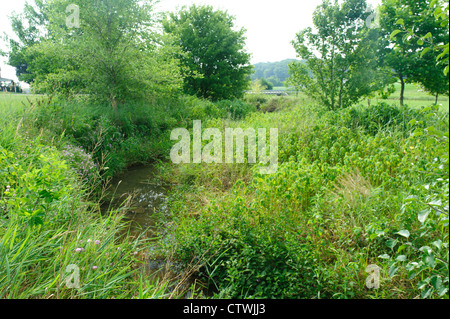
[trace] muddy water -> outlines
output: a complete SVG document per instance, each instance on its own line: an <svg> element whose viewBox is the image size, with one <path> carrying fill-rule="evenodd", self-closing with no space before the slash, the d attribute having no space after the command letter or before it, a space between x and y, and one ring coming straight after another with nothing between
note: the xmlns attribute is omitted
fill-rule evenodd
<svg viewBox="0 0 450 319"><path fill-rule="evenodd" d="M111 182L110 195L113 199L112 206L117 207L129 198L129 202L127 206L130 206L126 213L126 219L130 221L130 236L136 237L144 233L147 238L151 238L156 236L159 230L159 222L167 212L166 198L169 187L153 180L155 173L155 168L151 166L144 166L131 168L124 173L114 178Z"/></svg>

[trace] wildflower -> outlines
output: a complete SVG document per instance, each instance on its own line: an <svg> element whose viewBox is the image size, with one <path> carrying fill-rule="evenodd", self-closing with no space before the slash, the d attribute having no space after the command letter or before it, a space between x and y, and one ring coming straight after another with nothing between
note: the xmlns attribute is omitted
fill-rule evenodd
<svg viewBox="0 0 450 319"><path fill-rule="evenodd" d="M100 240L96 240L95 243L96 245L100 244Z"/></svg>
<svg viewBox="0 0 450 319"><path fill-rule="evenodd" d="M87 243L91 243L92 241L93 240L89 239L88 238Z"/></svg>
<svg viewBox="0 0 450 319"><path fill-rule="evenodd" d="M84 253L84 248L76 248L75 250L76 252L80 252L83 251Z"/></svg>
<svg viewBox="0 0 450 319"><path fill-rule="evenodd" d="M95 270L99 267L97 266L93 266L92 269Z"/></svg>

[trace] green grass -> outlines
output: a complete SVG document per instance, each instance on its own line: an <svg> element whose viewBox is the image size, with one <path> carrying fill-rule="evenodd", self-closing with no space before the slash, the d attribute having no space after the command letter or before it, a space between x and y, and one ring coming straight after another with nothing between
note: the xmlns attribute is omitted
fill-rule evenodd
<svg viewBox="0 0 450 319"><path fill-rule="evenodd" d="M404 100L404 104L410 107L419 109L424 106L433 105L435 101L435 97L429 94L415 84L410 83L405 85ZM395 83L394 86L396 90L387 100L385 100L378 98L373 99L370 103L376 103L385 101L390 104L399 106L400 104L399 100L400 94L400 83ZM449 97L444 95L440 95L438 99L438 103L441 111L445 111L449 109Z"/></svg>
<svg viewBox="0 0 450 319"><path fill-rule="evenodd" d="M431 95L423 90L417 84L407 83L405 87L404 97L405 99L404 103L409 106L415 108L419 108L423 106L428 106L435 103L435 96ZM390 104L399 106L400 83L395 83L394 86L396 90L387 100L385 100L378 98L371 99L371 103L377 103L381 102L386 101ZM438 99L438 104L441 104L441 110L445 111L449 109L449 97L445 95L441 95ZM273 90L280 90L284 91L288 89L285 87L274 87ZM361 103L368 103L363 101Z"/></svg>

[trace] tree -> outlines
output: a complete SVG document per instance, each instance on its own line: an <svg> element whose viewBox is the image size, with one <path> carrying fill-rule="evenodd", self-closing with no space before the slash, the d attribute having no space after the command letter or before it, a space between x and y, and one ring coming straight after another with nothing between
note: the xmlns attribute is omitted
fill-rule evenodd
<svg viewBox="0 0 450 319"><path fill-rule="evenodd" d="M184 89L185 93L214 100L229 99L243 96L245 90L249 84L248 78L253 67L249 64L250 56L244 49L245 44L244 29L234 30L234 18L223 11L214 11L211 6L199 6L193 5L189 9L185 7L177 13L173 13L163 21L163 27L166 33L173 35L185 54L178 56L184 72Z"/></svg>
<svg viewBox="0 0 450 319"><path fill-rule="evenodd" d="M416 66L414 79L428 92L435 97L435 104L437 104L439 95L448 95L449 91L449 76L444 74L442 65L440 63L436 63L436 56L438 55L437 51L433 51L426 54L421 58L419 60Z"/></svg>
<svg viewBox="0 0 450 319"><path fill-rule="evenodd" d="M385 49L382 54L387 65L393 70L393 74L398 78L401 84L400 97L400 104L403 105L405 84L417 82L423 85L427 90L435 95L445 93L444 86L448 85L448 81L442 75L438 74L443 68L435 64L439 53L436 51L431 50L432 42L448 44L448 17L447 20L447 25L443 25L430 11L431 2L427 0L383 0L380 10L381 15L380 19L381 33L385 45ZM421 38L415 36L416 33L424 36ZM423 58L424 53L429 56ZM426 41L426 39L432 39L433 41ZM401 26L404 30L400 30Z"/></svg>
<svg viewBox="0 0 450 319"><path fill-rule="evenodd" d="M151 99L160 93L171 93L181 86L181 79L176 61L171 57L177 49L171 46L163 45L164 41L155 33L154 28L156 21L153 15L151 0L57 0L44 2L41 8L46 14L43 36L32 41L24 42L19 51L27 66L26 70L36 89L45 92L57 91L62 92L85 93L101 103L108 104L118 113L118 106L122 101ZM67 24L67 8L71 5L80 9L80 26L73 28ZM17 28L16 33L23 29Z"/></svg>
<svg viewBox="0 0 450 319"><path fill-rule="evenodd" d="M297 34L296 39L292 42L297 53L307 63L290 63L290 83L295 87L300 88L332 110L354 104L361 98L384 86L386 79L384 70L380 69L377 54L379 50L377 41L378 37L377 30L368 28L365 22L369 15L365 0L347 0L340 4L337 0L333 2L325 0L314 10L313 21L316 31L315 33L312 28L306 28Z"/></svg>
<svg viewBox="0 0 450 319"><path fill-rule="evenodd" d="M33 5L25 3L23 12L19 14L13 14L11 17L11 27L17 39L9 38L9 45L10 49L8 55L9 57L8 64L16 68L16 74L19 80L29 83L34 81L33 75L27 71L29 59L26 52L26 49L39 42L47 36L44 26L48 21L48 5L42 0L35 0Z"/></svg>
<svg viewBox="0 0 450 319"><path fill-rule="evenodd" d="M263 78L259 79L258 81L265 91L266 90L272 90L273 88L273 84L267 80Z"/></svg>
<svg viewBox="0 0 450 319"><path fill-rule="evenodd" d="M285 60L274 62L266 62L256 63L254 66L254 72L251 76L251 80L254 81L258 80L261 78L265 78L275 86L283 86L283 82L287 80L289 76L289 69L288 65L295 60L293 59L285 59Z"/></svg>

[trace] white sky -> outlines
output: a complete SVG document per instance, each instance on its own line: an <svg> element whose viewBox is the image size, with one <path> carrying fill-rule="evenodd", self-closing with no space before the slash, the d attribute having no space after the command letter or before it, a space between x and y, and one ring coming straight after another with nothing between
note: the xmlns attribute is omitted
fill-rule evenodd
<svg viewBox="0 0 450 319"><path fill-rule="evenodd" d="M247 30L246 34L247 40L247 51L252 54L251 63L264 62L274 62L290 58L297 58L291 43L296 33L305 28L312 25L312 13L322 0L251 0L161 0L157 7L162 11L174 11L183 5L200 4L212 5L215 9L226 10L230 14L236 17L235 23L238 28L243 27ZM12 33L8 17L13 11L21 12L26 0L0 0L0 37L3 37L3 32ZM0 58L0 66L2 70L2 77L16 79L14 68L6 65L5 60ZM366 0L374 7L382 2L380 0Z"/></svg>

